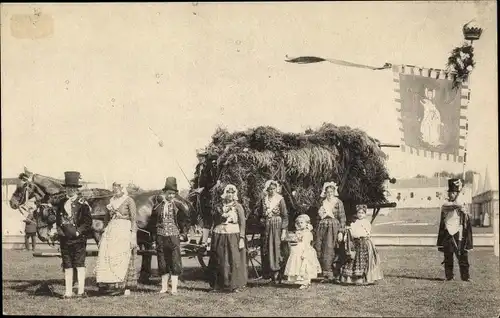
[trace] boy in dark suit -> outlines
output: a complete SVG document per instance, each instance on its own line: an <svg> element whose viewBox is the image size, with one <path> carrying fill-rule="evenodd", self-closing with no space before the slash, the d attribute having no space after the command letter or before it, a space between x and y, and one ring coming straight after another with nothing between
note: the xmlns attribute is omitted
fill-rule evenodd
<svg viewBox="0 0 500 318"><path fill-rule="evenodd" d="M85 296L84 290L85 284L85 265L87 241L92 228L92 223L91 208L84 198L78 195L78 190L81 186L79 183L80 173L75 171L65 172L65 185L67 197L56 204L56 218L57 232L59 237L62 262L65 274L65 293L62 298L71 298L73 295L72 291L73 285L73 269L77 270L78 288L77 298Z"/></svg>

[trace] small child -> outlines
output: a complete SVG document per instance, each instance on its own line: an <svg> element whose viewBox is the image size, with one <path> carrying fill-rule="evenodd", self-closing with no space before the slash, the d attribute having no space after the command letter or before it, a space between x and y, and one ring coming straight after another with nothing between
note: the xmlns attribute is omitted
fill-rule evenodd
<svg viewBox="0 0 500 318"><path fill-rule="evenodd" d="M312 228L309 216L304 214L298 216L295 222L296 228L296 241L291 247L290 255L288 259L284 273L288 277L288 281L300 285L299 289L305 289L309 287L311 283L311 279L316 278L321 271L321 267L319 263L315 249L312 246L313 236L311 232Z"/></svg>
<svg viewBox="0 0 500 318"><path fill-rule="evenodd" d="M343 283L359 285L374 284L374 282L383 278L382 271L380 267L380 259L373 243L370 238L371 230L371 223L366 218L367 205L356 205L356 220L347 228L346 237L344 241L347 260L341 269L341 277L340 281Z"/></svg>

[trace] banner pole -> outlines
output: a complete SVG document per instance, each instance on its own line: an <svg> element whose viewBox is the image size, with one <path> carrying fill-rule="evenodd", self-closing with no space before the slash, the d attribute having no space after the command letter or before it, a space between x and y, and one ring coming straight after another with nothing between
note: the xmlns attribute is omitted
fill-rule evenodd
<svg viewBox="0 0 500 318"><path fill-rule="evenodd" d="M465 173L467 157L467 153L468 135L468 128L469 130L468 123L469 120L468 115L466 118L465 131L464 153L463 161L463 165L462 178L464 181L465 184ZM468 100L467 104L467 108L471 107L470 106L470 100L471 90L470 86L471 82L470 80L470 76L469 75L468 81L468 85L467 100Z"/></svg>

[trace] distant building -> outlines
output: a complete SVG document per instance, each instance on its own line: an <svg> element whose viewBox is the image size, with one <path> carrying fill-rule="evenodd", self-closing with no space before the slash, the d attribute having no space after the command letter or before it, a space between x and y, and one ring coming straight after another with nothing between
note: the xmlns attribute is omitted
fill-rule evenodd
<svg viewBox="0 0 500 318"><path fill-rule="evenodd" d="M387 185L387 197L390 202L396 202L398 208L427 208L440 207L446 198L448 187L448 178L411 178L409 179L398 179L396 183ZM460 201L467 204L471 203L472 199L472 185L466 184L460 195Z"/></svg>
<svg viewBox="0 0 500 318"><path fill-rule="evenodd" d="M2 202L9 201L12 194L15 190L20 181L18 178L2 178Z"/></svg>

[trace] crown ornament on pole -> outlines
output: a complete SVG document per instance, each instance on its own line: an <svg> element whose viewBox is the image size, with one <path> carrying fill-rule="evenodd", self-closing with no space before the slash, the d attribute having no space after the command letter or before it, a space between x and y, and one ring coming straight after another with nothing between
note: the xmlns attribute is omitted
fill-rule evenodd
<svg viewBox="0 0 500 318"><path fill-rule="evenodd" d="M463 33L465 40L471 41L471 45L474 40L479 40L481 36L483 30L482 29L478 24L474 23L474 20L471 20L463 26Z"/></svg>

